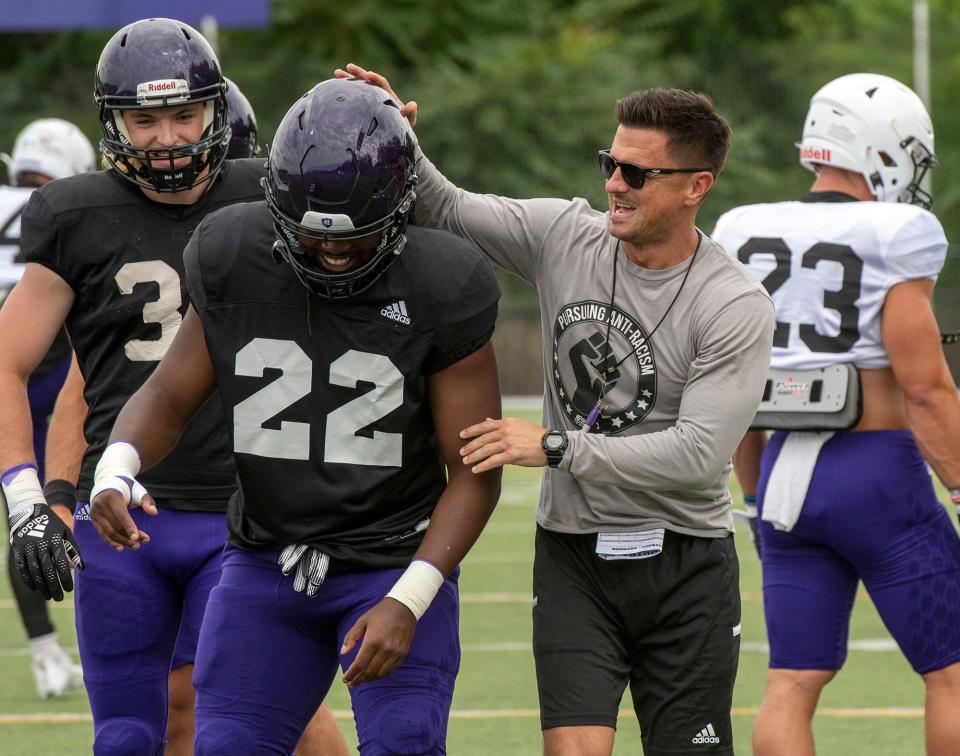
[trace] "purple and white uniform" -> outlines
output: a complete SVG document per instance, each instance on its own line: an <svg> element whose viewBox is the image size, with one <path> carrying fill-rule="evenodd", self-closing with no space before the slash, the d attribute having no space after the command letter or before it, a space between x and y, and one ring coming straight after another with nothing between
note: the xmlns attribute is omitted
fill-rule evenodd
<svg viewBox="0 0 960 756"><path fill-rule="evenodd" d="M863 581L884 622L915 670L921 675L960 661L960 611L953 597L960 591L960 543L948 514L936 498L929 471L909 430L838 432L820 439L795 525L779 529L763 519L761 525L764 604L771 651L771 668L837 670L846 658L849 620L859 579ZM713 237L761 278L778 309L771 367L783 370L803 370L848 363L867 370L891 366L881 338L881 313L888 290L901 282L938 278L948 247L941 225L931 213L914 205L859 201L838 193L814 193L800 201L743 206L720 217ZM764 450L757 499L761 517L774 508L771 478L778 466L803 466L802 444L784 446L795 433L776 432Z"/></svg>

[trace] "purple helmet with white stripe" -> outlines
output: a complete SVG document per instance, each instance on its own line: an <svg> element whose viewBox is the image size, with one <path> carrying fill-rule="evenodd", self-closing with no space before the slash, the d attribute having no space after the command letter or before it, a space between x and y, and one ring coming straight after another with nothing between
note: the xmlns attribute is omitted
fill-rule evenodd
<svg viewBox="0 0 960 756"><path fill-rule="evenodd" d="M264 187L278 237L274 252L292 266L301 282L317 296L334 299L352 296L371 286L403 250L406 242L404 231L415 199L414 136L396 101L384 90L360 81L333 79L319 83L292 106L282 121L270 150ZM380 234L376 248L368 261L356 270L334 274L311 263L296 236L322 240L347 241Z"/></svg>

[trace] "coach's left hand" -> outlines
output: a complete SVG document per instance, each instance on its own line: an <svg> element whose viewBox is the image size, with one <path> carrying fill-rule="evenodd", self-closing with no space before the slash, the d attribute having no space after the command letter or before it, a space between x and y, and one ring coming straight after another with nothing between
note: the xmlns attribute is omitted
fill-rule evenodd
<svg viewBox="0 0 960 756"><path fill-rule="evenodd" d="M489 419L468 427L460 432L461 439L473 439L459 450L465 464L474 465L471 472L479 474L509 464L531 467L545 466L547 461L541 445L542 437L548 430L532 422L515 418L506 418L497 420Z"/></svg>
<svg viewBox="0 0 960 756"><path fill-rule="evenodd" d="M414 636L416 620L412 612L404 605L392 598L384 598L359 618L346 634L341 649L341 655L349 653L359 641L361 647L354 660L344 674L343 681L349 688L388 676L401 664L407 653Z"/></svg>

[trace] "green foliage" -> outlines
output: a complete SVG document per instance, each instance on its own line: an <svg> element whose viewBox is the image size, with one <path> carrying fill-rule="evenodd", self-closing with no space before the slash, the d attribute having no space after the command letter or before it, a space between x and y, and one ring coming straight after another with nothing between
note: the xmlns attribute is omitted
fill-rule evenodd
<svg viewBox="0 0 960 756"><path fill-rule="evenodd" d="M700 214L700 226L709 231L720 212L740 203L791 198L805 191L812 177L797 165L795 146L810 95L830 78L858 70L878 71L912 83L912 27L910 3L899 0L782 0L776 4L760 0L549 0L467 2L463 0L359 0L345 5L299 0L274 0L272 26L261 30L220 30L220 56L226 72L239 84L256 108L262 143L269 143L282 116L300 94L351 60L387 75L401 97L416 99L421 106L418 132L428 154L455 181L473 190L516 196L584 196L600 208L606 203L596 164L595 150L608 145L615 129L614 106L618 98L646 86L676 86L708 92L735 129L728 166ZM77 122L95 142L99 134L91 96L96 61L110 31L68 34L6 35L0 53L0 148L9 148L18 129L35 117L56 114ZM960 235L960 181L950 180L960 157L960 57L952 53L960 31L960 5L953 0L930 0L934 119L941 167L934 172L936 207L950 238Z"/></svg>

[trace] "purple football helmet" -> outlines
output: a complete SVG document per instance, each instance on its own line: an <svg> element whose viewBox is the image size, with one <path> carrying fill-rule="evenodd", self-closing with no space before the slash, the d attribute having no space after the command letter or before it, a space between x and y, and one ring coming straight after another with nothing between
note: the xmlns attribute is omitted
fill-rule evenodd
<svg viewBox="0 0 960 756"><path fill-rule="evenodd" d="M315 295L330 299L348 298L368 288L397 258L406 244L404 232L415 198L414 136L396 101L383 90L360 81L333 79L318 83L287 112L278 129L267 162L267 177L263 180L267 204L272 215L278 239L274 247L275 256L289 263L302 283ZM347 241L379 233L381 239L369 260L358 269L343 273L330 273L311 263L296 235L321 240Z"/></svg>
<svg viewBox="0 0 960 756"><path fill-rule="evenodd" d="M231 132L231 137L227 152L226 159L252 158L259 154L259 147L257 139L257 125L255 115L251 105L234 81L225 76L225 81L227 85L227 114L228 122Z"/></svg>
<svg viewBox="0 0 960 756"><path fill-rule="evenodd" d="M213 179L220 170L230 138L227 116L226 87L216 55L203 37L187 24L172 19L154 18L137 21L119 30L105 46L97 65L95 91L102 134L100 145L103 154L121 176L141 187L159 192L179 192ZM204 131L200 142L169 148L140 149L132 146L120 111L175 106L187 103L204 103ZM175 167L174 160L188 156L191 162L182 168Z"/></svg>

